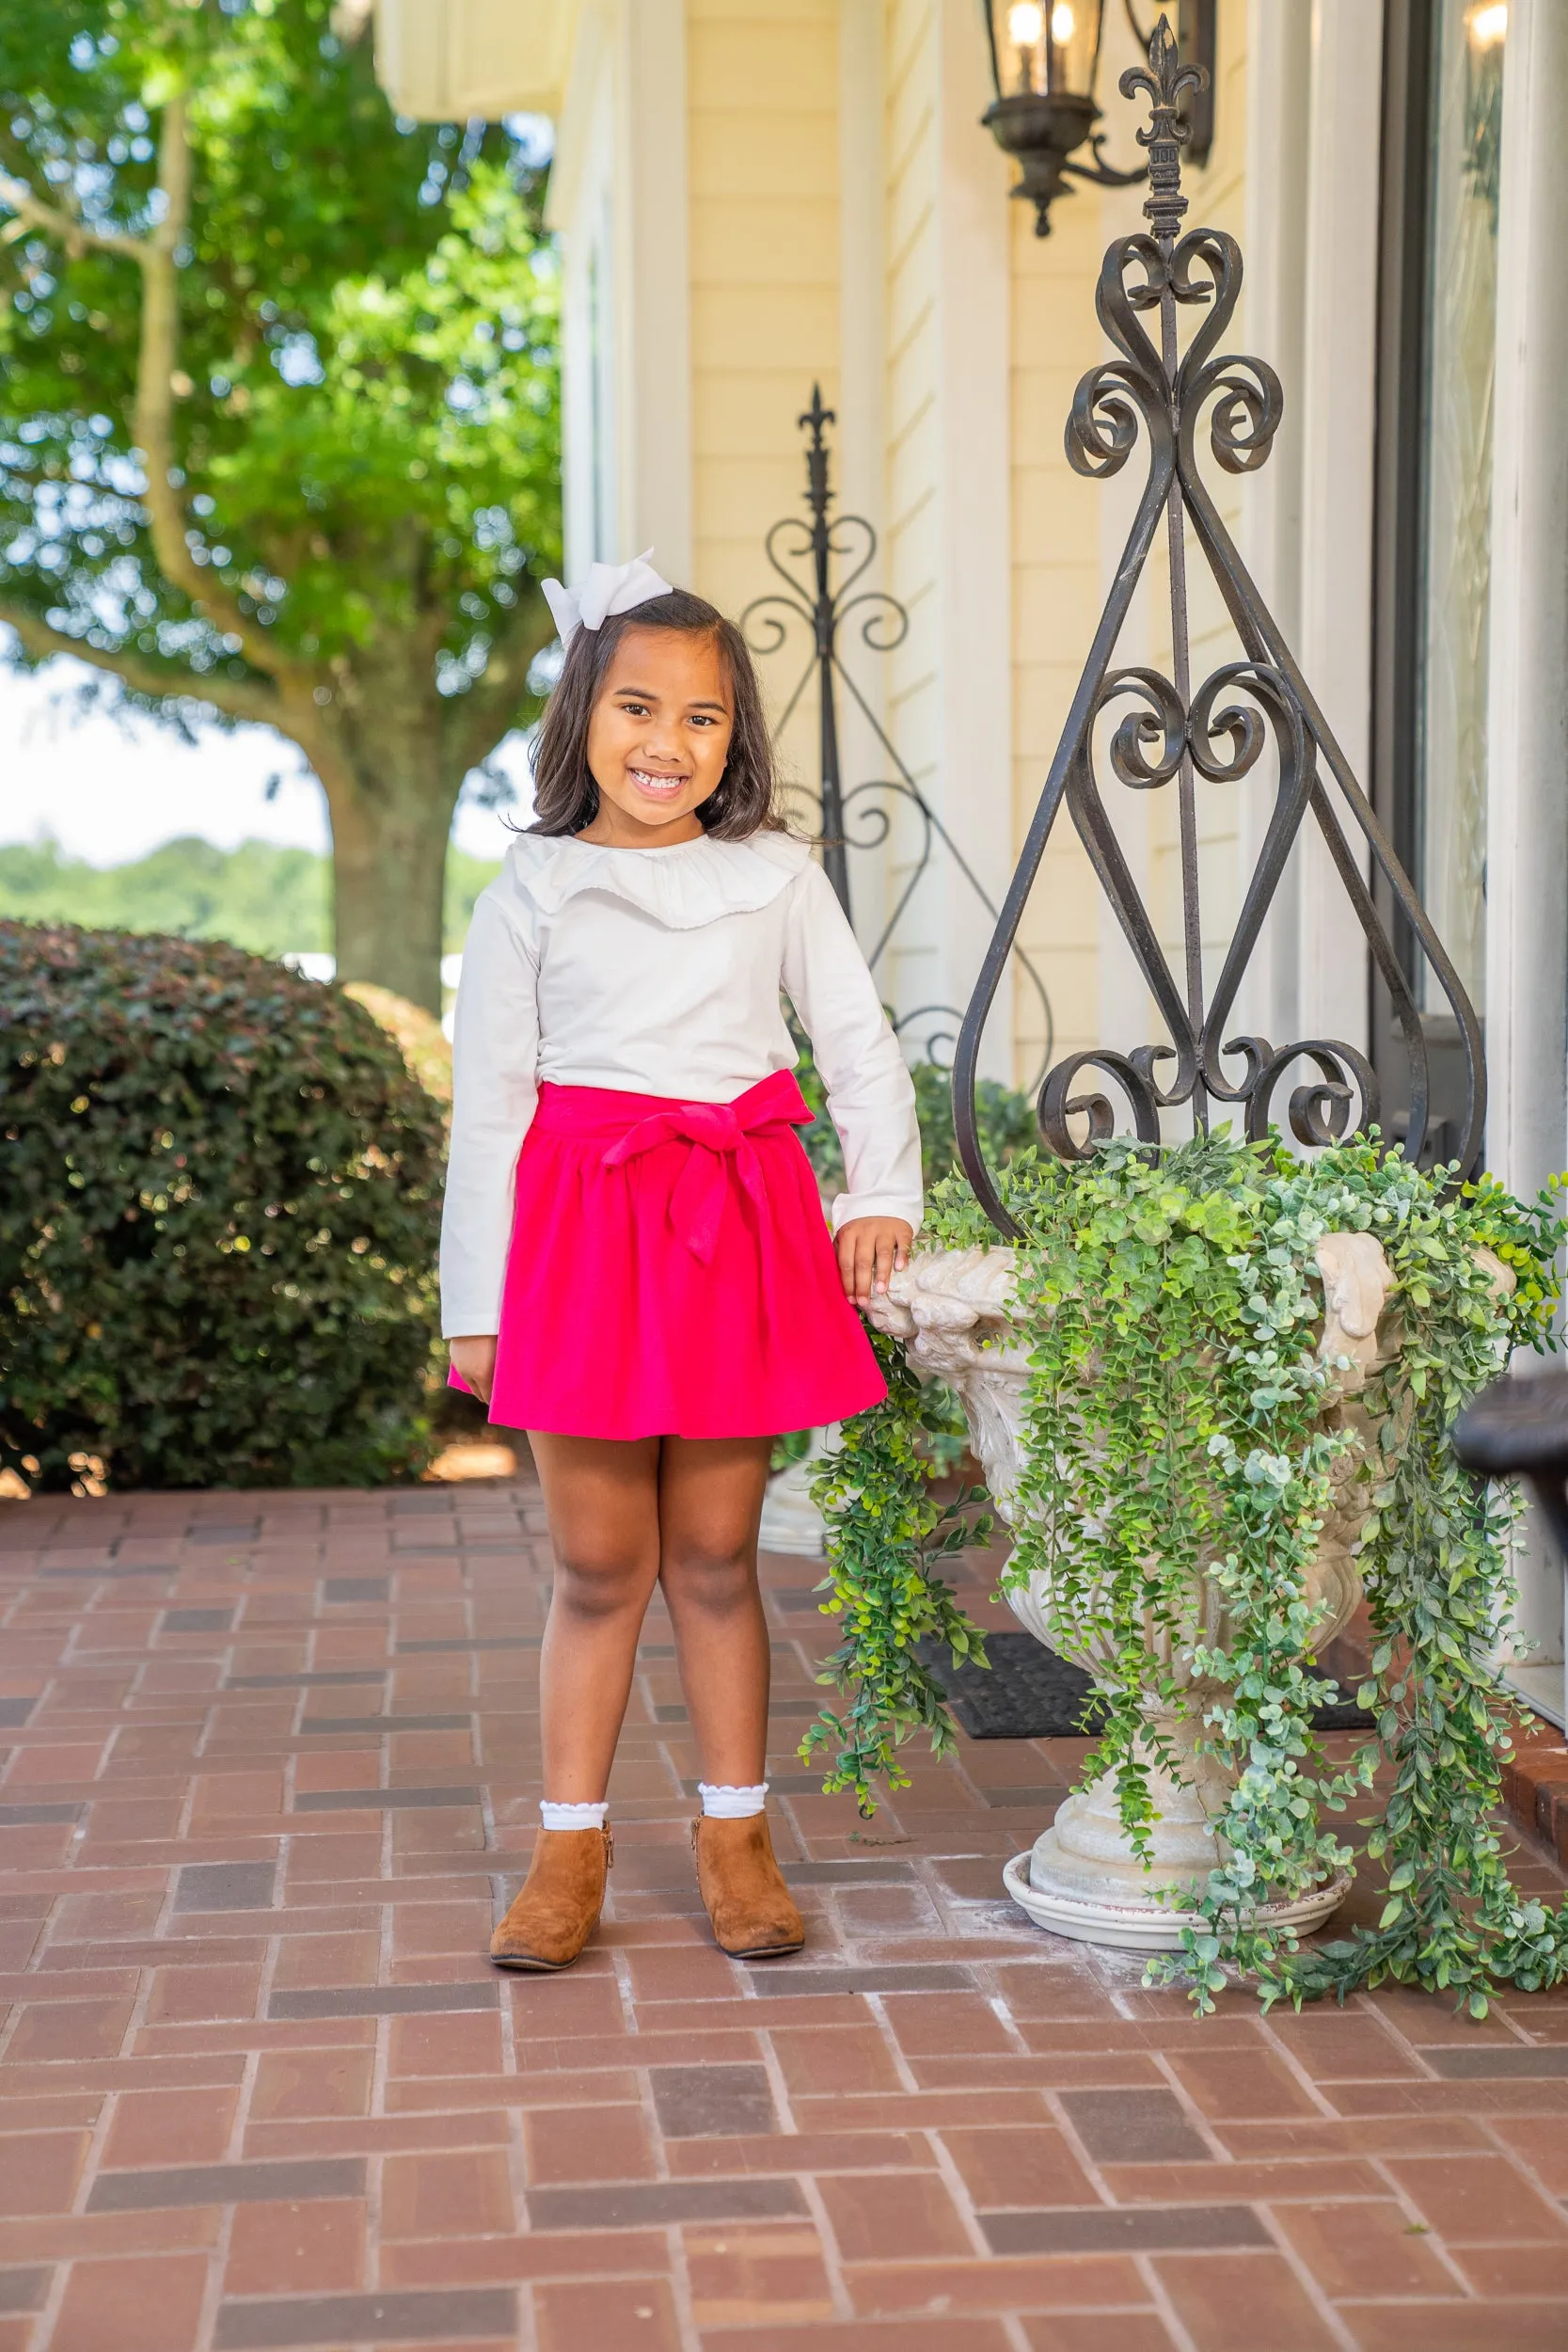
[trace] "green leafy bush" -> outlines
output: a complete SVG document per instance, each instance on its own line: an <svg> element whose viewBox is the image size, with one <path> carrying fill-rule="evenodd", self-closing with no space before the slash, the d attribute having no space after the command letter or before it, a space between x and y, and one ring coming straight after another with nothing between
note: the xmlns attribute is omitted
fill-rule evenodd
<svg viewBox="0 0 1568 2352"><path fill-rule="evenodd" d="M421 1393L436 1326L434 1273L443 1153L442 1115L369 1014L343 995L225 945L0 922L0 1462L35 1488L362 1484L417 1471L426 1455Z"/></svg>

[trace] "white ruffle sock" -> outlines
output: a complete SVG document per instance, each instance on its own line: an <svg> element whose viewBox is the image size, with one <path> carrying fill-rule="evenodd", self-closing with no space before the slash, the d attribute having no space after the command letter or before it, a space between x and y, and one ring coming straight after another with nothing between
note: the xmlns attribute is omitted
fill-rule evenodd
<svg viewBox="0 0 1568 2352"><path fill-rule="evenodd" d="M714 1785L700 1782L698 1787L705 1817L734 1820L752 1818L764 1812L768 1784L765 1782L752 1786Z"/></svg>
<svg viewBox="0 0 1568 2352"><path fill-rule="evenodd" d="M541 1799L540 1809L543 1827L547 1831L572 1831L603 1828L608 1815L608 1801L598 1802L556 1804Z"/></svg>

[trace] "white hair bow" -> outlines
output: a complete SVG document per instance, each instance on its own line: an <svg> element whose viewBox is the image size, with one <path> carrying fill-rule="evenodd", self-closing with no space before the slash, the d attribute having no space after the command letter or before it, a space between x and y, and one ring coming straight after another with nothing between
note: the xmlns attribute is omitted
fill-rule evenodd
<svg viewBox="0 0 1568 2352"><path fill-rule="evenodd" d="M595 631L607 617L624 613L656 597L671 593L672 584L657 574L648 561L653 548L619 566L597 562L592 564L583 584L574 592L553 578L543 582L543 590L563 646L568 644L579 626Z"/></svg>

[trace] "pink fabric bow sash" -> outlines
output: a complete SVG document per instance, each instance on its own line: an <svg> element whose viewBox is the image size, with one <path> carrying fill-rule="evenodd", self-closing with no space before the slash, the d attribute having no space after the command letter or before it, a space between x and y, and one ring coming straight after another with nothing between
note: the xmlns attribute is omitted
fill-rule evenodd
<svg viewBox="0 0 1568 2352"><path fill-rule="evenodd" d="M619 1167L641 1153L672 1141L685 1141L689 1148L670 1199L670 1220L680 1239L703 1264L712 1262L726 1189L725 1159L734 1159L736 1175L760 1212L767 1206L761 1165L750 1139L812 1122L813 1117L792 1072L780 1070L753 1086L730 1104L674 1103L632 1125L603 1155L604 1168Z"/></svg>

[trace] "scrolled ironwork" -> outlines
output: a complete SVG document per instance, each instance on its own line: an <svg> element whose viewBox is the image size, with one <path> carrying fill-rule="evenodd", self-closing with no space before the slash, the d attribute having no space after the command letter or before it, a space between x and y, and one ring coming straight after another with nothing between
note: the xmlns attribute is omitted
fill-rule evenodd
<svg viewBox="0 0 1568 2352"><path fill-rule="evenodd" d="M1096 1070L1117 1084L1132 1113L1136 1136L1145 1145L1158 1146L1161 1136L1160 1111L1164 1098L1151 1078L1152 1051L1144 1058L1091 1048L1069 1057L1050 1070L1039 1090L1037 1113L1041 1132L1053 1151L1065 1159L1086 1160L1099 1146L1116 1134L1116 1113L1110 1099L1100 1090L1079 1096L1069 1093L1084 1071ZM1080 1114L1087 1119L1087 1133L1081 1138L1074 1136L1068 1121Z"/></svg>
<svg viewBox="0 0 1568 2352"><path fill-rule="evenodd" d="M1261 1140L1269 1131L1272 1094L1291 1062L1303 1058L1317 1066L1318 1080L1293 1088L1289 1103L1290 1130L1297 1140L1308 1146L1325 1146L1372 1122L1378 1114L1379 1091L1371 1065L1358 1050L1341 1041L1312 1040L1296 1042L1271 1056L1258 1072L1247 1097L1247 1134L1252 1140ZM1349 1112L1356 1098L1351 1081L1359 1094L1361 1108L1353 1127Z"/></svg>
<svg viewBox="0 0 1568 2352"><path fill-rule="evenodd" d="M1113 700L1125 693L1141 692L1150 707L1132 711L1123 718L1111 739L1110 756L1115 774L1132 789L1151 789L1163 785L1178 772L1187 741L1187 716L1169 681L1153 670L1138 668L1118 672L1106 681L1100 698L1099 709L1105 710ZM1152 760L1144 747L1157 743L1162 747Z"/></svg>
<svg viewBox="0 0 1568 2352"><path fill-rule="evenodd" d="M1053 830L1065 806L1153 999L1167 1040L1132 1049L1081 1050L1048 1071L1037 1091L1040 1131L1051 1150L1080 1159L1117 1131L1106 1087L1078 1091L1085 1073L1096 1073L1123 1098L1136 1141L1153 1150L1166 1137L1165 1115L1184 1108L1197 1132L1208 1128L1211 1104L1238 1105L1250 1138L1268 1135L1276 1095L1294 1070L1285 1118L1295 1142L1315 1149L1376 1124L1381 1111L1377 1073L1354 1042L1318 1036L1283 1042L1227 1030L1293 846L1309 821L1321 836L1389 994L1409 1066L1410 1118L1402 1148L1413 1160L1423 1152L1432 1104L1428 1047L1413 985L1366 874L1382 876L1397 925L1415 941L1454 1019L1467 1082L1456 1159L1467 1169L1478 1157L1484 1125L1485 1078L1480 1022L1413 886L1223 522L1196 458L1204 422L1211 458L1226 474L1248 474L1266 462L1284 413L1283 389L1265 360L1219 349L1241 295L1243 259L1235 239L1207 226L1183 230L1179 98L1192 82L1163 15L1148 44L1148 63L1122 76L1122 92L1148 97L1149 229L1113 241L1100 270L1095 308L1115 352L1080 380L1066 425L1066 455L1077 473L1102 481L1123 469L1141 442L1148 469L1130 532L958 1038L954 1068L955 1125L964 1168L999 1232L1016 1234L980 1146L974 1090L981 1036ZM1274 803L1217 981L1207 985L1197 855L1199 787L1243 783L1273 743ZM1175 792L1181 878L1181 969L1174 969L1116 833L1096 771L1101 741L1111 778L1127 789ZM1170 673L1116 663L1118 642L1163 518L1166 529L1172 657ZM1216 582L1242 651L1194 686L1190 674L1186 563L1190 537ZM1178 325L1184 308L1204 312L1182 350ZM1158 313L1159 347L1143 323Z"/></svg>
<svg viewBox="0 0 1568 2352"><path fill-rule="evenodd" d="M1106 480L1120 470L1138 443L1139 408L1134 405L1138 388L1129 382L1126 370L1110 363L1092 372L1078 387L1069 421L1068 453L1075 470L1091 479Z"/></svg>
<svg viewBox="0 0 1568 2352"><path fill-rule="evenodd" d="M819 776L816 789L795 783L786 789L803 806L801 829L821 850L825 870L847 916L853 920L850 856L885 850L900 810L913 820L913 853L899 875L866 961L875 974L937 854L946 855L994 923L998 908L899 755L842 654L849 638L872 654L891 654L909 635L910 614L897 599L879 588L861 585L875 560L879 539L864 516L830 514L834 501L827 427L836 421L814 385L811 405L798 421L806 433L808 517L788 516L771 526L763 544L768 563L784 586L765 591L743 610L739 623L751 649L762 659L779 655L798 631L809 641L804 664L780 707L774 734L782 735L815 685L818 708ZM922 1060L949 1065L963 1018L958 1006L928 1002L895 1015L893 1025ZM846 786L842 771L839 711L844 697L869 732L889 771ZM1013 944L1007 956L1036 1002L1044 1040L1041 1072L1053 1054L1053 1018L1044 981L1026 952Z"/></svg>

